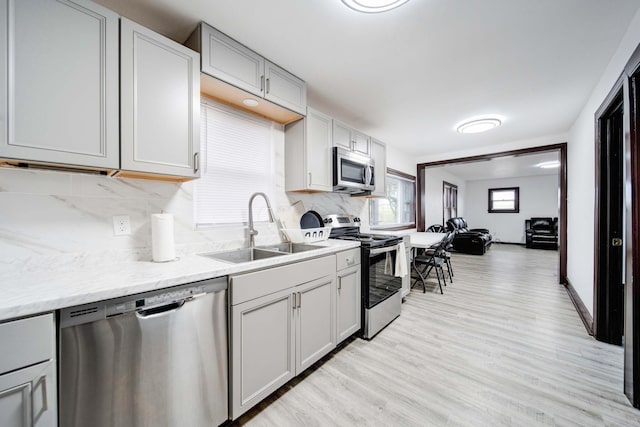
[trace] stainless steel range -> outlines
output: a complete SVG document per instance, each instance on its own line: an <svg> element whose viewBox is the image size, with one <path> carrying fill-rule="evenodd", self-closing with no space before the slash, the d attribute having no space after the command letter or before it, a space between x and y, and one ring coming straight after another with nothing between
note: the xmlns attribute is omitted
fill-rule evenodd
<svg viewBox="0 0 640 427"><path fill-rule="evenodd" d="M326 227L331 227L330 238L359 241L361 245L362 270L361 274L362 280L362 323L361 336L366 339L370 339L401 314L401 294L402 278L395 275L397 248L403 238L396 236L360 233L360 218L348 215L330 215L324 220Z"/></svg>

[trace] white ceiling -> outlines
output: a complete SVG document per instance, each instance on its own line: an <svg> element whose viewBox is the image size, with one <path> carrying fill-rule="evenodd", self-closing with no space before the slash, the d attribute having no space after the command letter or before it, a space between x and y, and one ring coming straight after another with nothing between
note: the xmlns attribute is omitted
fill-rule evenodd
<svg viewBox="0 0 640 427"><path fill-rule="evenodd" d="M199 21L203 20L307 81L310 105L411 154L421 156L468 149L560 134L567 132L608 63L640 4L639 0L412 0L394 11L381 14L360 14L346 7L337 0L97 0L123 15L179 41L184 41ZM505 124L486 134L460 135L453 128L468 116L501 115Z"/></svg>
<svg viewBox="0 0 640 427"><path fill-rule="evenodd" d="M553 152L548 152L515 156L496 157L488 161L478 161L466 163L462 163L448 164L443 166L429 167L428 170L435 168L445 168L447 172L452 174L466 181L507 178L547 175L558 175L559 168L545 169L535 166L541 163L550 161L559 160L559 153L556 151Z"/></svg>

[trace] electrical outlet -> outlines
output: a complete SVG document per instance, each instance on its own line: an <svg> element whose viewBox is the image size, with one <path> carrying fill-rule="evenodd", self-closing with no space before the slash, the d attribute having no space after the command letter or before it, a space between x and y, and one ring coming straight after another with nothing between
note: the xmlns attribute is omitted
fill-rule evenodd
<svg viewBox="0 0 640 427"><path fill-rule="evenodd" d="M127 215L117 215L113 217L113 228L115 236L127 235L131 235L130 221L130 217Z"/></svg>

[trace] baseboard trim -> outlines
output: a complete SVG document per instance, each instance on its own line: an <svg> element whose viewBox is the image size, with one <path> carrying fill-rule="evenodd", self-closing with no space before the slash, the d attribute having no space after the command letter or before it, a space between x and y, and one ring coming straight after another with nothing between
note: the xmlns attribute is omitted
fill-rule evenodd
<svg viewBox="0 0 640 427"><path fill-rule="evenodd" d="M525 246L525 244L524 243L508 242L496 241L492 241L492 244L499 244L510 245Z"/></svg>
<svg viewBox="0 0 640 427"><path fill-rule="evenodd" d="M592 316L587 309L579 295L575 289L567 278L565 286L567 292L577 312L583 323L588 334L592 336L594 335L593 326L593 320Z"/></svg>

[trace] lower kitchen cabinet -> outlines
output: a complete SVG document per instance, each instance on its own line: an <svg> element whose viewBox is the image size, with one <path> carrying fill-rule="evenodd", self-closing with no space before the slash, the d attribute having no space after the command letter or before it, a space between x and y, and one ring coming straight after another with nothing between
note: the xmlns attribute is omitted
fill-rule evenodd
<svg viewBox="0 0 640 427"><path fill-rule="evenodd" d="M335 348L336 344L336 280L332 268L335 264L335 256L331 256L232 277L231 282L231 391L231 418L235 419ZM269 294L256 297L256 289L262 289Z"/></svg>
<svg viewBox="0 0 640 427"><path fill-rule="evenodd" d="M361 329L361 270L360 265L338 271L337 276L337 342L339 343Z"/></svg>
<svg viewBox="0 0 640 427"><path fill-rule="evenodd" d="M0 427L55 427L57 423L57 397L55 350L55 326L52 313L40 316L12 321L0 324L0 358Z"/></svg>
<svg viewBox="0 0 640 427"><path fill-rule="evenodd" d="M338 344L353 334L361 329L361 312L362 308L361 293L361 266L360 249L358 248L341 252L336 255L336 263L337 269L336 278L337 284L336 288L337 302L336 316L337 342Z"/></svg>

